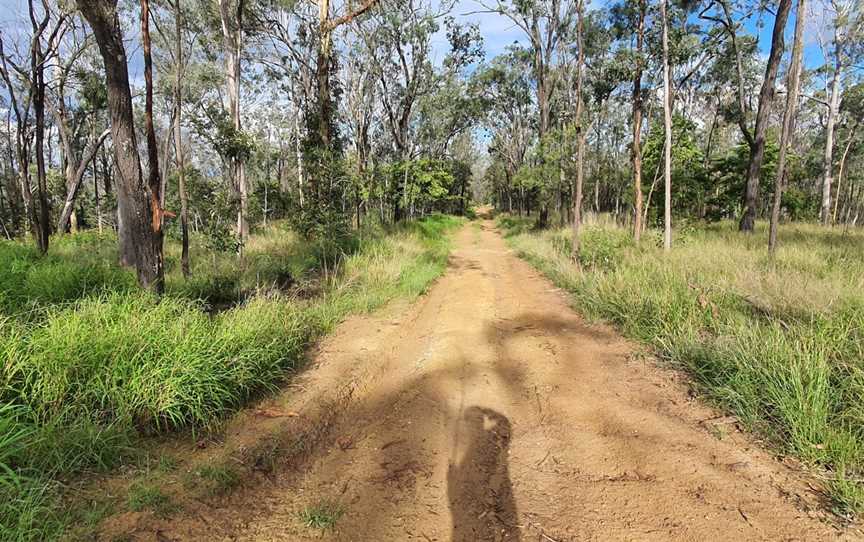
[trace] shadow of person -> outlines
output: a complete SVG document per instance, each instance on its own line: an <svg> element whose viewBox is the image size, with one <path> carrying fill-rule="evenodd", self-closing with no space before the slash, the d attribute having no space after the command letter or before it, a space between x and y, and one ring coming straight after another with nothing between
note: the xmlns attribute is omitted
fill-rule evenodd
<svg viewBox="0 0 864 542"><path fill-rule="evenodd" d="M506 417L490 409L474 406L465 411L456 431L456 457L452 459L448 472L448 499L453 522L452 541L457 542L479 541L518 541L520 537L517 512L509 476L508 461L508 448L511 436L510 422Z"/></svg>

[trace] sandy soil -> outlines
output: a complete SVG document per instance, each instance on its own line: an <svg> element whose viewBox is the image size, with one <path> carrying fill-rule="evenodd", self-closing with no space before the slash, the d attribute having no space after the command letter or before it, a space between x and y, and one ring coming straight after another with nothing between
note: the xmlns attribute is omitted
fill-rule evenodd
<svg viewBox="0 0 864 542"><path fill-rule="evenodd" d="M734 540L825 540L862 538L858 529L838 527L824 507L814 482L760 448L753 439L739 432L734 421L695 401L680 375L661 368L604 326L588 325L569 307L566 296L509 251L491 221L465 227L457 234L450 268L425 296L412 305L396 304L375 315L350 319L320 346L309 369L286 392L238 416L227 429L223 441L196 452L195 462L228 458L244 469L245 482L228 496L212 498L181 497L182 511L161 520L151 513L127 513L107 521L103 536L148 540L284 540L419 541ZM344 512L333 529L321 532L304 526L299 512L323 500L336 501Z"/></svg>

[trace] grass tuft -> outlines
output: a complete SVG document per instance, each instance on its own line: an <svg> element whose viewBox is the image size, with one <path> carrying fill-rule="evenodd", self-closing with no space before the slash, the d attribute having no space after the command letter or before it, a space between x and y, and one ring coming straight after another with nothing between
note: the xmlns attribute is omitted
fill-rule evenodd
<svg viewBox="0 0 864 542"><path fill-rule="evenodd" d="M229 492L241 484L241 475L236 469L229 465L223 464L215 464L200 467L193 472L194 478L192 484L202 489L206 494L211 496L224 494Z"/></svg>
<svg viewBox="0 0 864 542"><path fill-rule="evenodd" d="M340 504L331 500L322 500L312 505L307 507L300 512L300 519L306 527L316 529L323 530L332 529L345 512Z"/></svg>

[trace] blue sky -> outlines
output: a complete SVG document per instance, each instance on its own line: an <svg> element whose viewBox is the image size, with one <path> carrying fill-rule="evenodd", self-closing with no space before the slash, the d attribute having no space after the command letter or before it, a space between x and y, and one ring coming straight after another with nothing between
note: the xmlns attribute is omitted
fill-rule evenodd
<svg viewBox="0 0 864 542"><path fill-rule="evenodd" d="M478 24L485 43L487 58L491 58L500 53L509 45L515 42L526 44L524 33L507 18L493 13L475 13L483 8L474 0L458 0L454 12L458 19L464 22L473 22ZM768 12L752 16L745 22L744 27L749 34L758 35L760 51L767 57L771 43L771 34L774 22L774 16ZM824 61L816 40L816 31L823 20L823 13L812 13L808 22L807 43L805 50L805 62L809 68L821 65ZM786 28L787 47L792 42L796 16L794 8ZM588 9L601 9L616 2L607 0L588 0ZM447 48L443 33L436 44L438 47ZM486 5L494 5L494 0L490 0ZM811 2L811 9L819 2Z"/></svg>
<svg viewBox="0 0 864 542"><path fill-rule="evenodd" d="M452 14L460 21L477 23L483 36L487 59L503 52L507 46L515 42L525 44L526 40L523 32L505 17L492 13L477 13L483 9L475 0L458 0ZM26 24L26 0L0 0L0 26L11 39L20 31L22 24ZM774 15L767 13L752 17L745 22L747 32L758 36L761 51L766 57L770 48L770 41ZM807 32L808 40L805 52L805 62L808 67L815 67L823 63L822 55L815 38L819 25L825 22L822 13L815 13L811 17ZM446 37L443 30L434 38L435 55L440 62L447 49ZM128 51L133 59L130 74L133 79L141 77L135 51ZM588 0L589 9L599 9L614 2L608 0ZM791 42L795 21L794 11L787 26L787 41ZM811 2L811 6L818 6L818 2ZM494 0L489 0L489 5L494 5Z"/></svg>

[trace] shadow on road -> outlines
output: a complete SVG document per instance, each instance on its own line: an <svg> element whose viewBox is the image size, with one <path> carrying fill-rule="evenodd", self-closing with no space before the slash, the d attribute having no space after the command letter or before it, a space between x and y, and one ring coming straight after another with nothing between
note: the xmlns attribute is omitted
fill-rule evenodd
<svg viewBox="0 0 864 542"><path fill-rule="evenodd" d="M494 410L473 406L466 410L458 426L456 448L457 452L464 451L461 456L453 459L448 472L448 499L453 522L452 542L487 540L519 541L520 533L516 526L518 519L508 468L508 451L511 435L511 427L508 419Z"/></svg>

